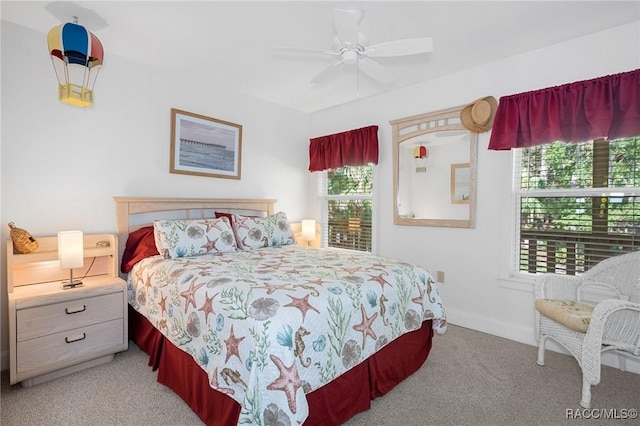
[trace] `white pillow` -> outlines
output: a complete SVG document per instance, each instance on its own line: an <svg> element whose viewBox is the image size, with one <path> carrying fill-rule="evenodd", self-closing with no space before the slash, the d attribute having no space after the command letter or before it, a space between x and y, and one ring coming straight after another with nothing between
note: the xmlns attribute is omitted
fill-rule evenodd
<svg viewBox="0 0 640 426"><path fill-rule="evenodd" d="M266 217L251 217L235 215L232 221L238 248L245 250L265 247L287 245L295 243L294 234L286 215L284 212L279 212Z"/></svg>
<svg viewBox="0 0 640 426"><path fill-rule="evenodd" d="M238 248L228 219L224 217L213 219L181 220L157 220L153 222L155 242L159 253L165 258L176 258L196 256L213 253L234 251Z"/></svg>

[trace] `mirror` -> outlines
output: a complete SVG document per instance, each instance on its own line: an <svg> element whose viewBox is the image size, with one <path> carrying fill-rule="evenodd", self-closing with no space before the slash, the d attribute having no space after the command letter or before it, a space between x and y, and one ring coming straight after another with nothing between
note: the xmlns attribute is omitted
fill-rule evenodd
<svg viewBox="0 0 640 426"><path fill-rule="evenodd" d="M473 228L475 219L477 151L477 134L469 131L461 124L460 113L464 106L391 121L393 141L394 195L394 224L403 225Z"/></svg>

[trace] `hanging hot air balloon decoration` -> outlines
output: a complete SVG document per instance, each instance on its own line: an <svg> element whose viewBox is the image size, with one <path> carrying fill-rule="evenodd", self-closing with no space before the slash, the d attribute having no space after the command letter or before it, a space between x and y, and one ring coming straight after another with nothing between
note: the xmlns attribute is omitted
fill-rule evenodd
<svg viewBox="0 0 640 426"><path fill-rule="evenodd" d="M74 17L74 23L67 23L54 27L48 34L48 47L59 84L59 100L75 106L86 107L93 105L94 97L93 90L98 73L103 61L104 52L102 44L96 36L85 28L77 23L77 17Z"/></svg>
<svg viewBox="0 0 640 426"><path fill-rule="evenodd" d="M426 160L429 156L429 151L427 147L423 145L418 145L413 150L413 156L415 160L416 164L416 170L415 168L416 173L426 173Z"/></svg>

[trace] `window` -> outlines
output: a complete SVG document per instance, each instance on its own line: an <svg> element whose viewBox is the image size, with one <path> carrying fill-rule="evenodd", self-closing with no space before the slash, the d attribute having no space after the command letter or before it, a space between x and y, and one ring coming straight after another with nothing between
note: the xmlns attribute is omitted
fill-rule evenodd
<svg viewBox="0 0 640 426"><path fill-rule="evenodd" d="M322 214L323 246L342 248L361 251L372 252L372 217L373 167L370 163L364 166L348 166L322 171L319 180L319 189L323 213Z"/></svg>
<svg viewBox="0 0 640 426"><path fill-rule="evenodd" d="M605 258L640 249L640 136L609 141L602 139L580 143L555 143L514 150L515 181L516 209L516 243L515 270L519 272L578 275Z"/></svg>

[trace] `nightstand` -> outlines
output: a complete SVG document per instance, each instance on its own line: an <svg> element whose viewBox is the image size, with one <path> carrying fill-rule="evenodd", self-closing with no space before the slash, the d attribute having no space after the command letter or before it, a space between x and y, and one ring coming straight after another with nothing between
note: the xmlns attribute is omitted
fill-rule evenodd
<svg viewBox="0 0 640 426"><path fill-rule="evenodd" d="M7 241L7 278L10 348L10 384L20 383L24 386L33 385L112 360L115 353L128 349L127 301L126 284L117 274L117 236L110 234L84 235L84 267L74 269L74 277L84 277L82 287L62 289L62 281L68 278L68 270L60 270L57 249L57 237L36 238L40 246L36 251L26 254L14 254L12 240Z"/></svg>

